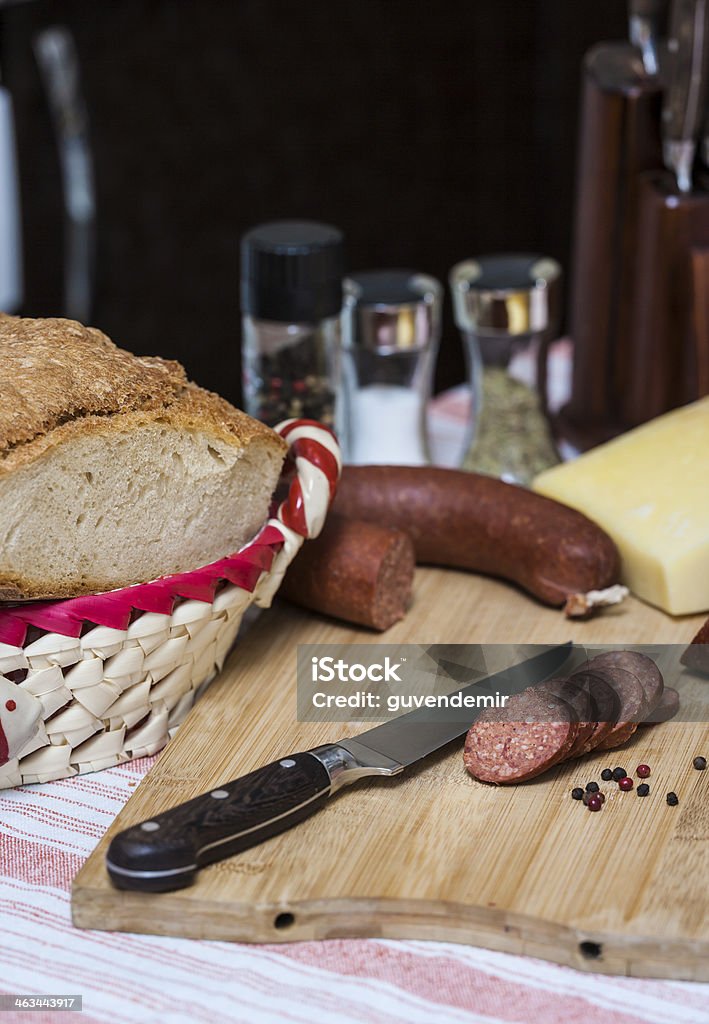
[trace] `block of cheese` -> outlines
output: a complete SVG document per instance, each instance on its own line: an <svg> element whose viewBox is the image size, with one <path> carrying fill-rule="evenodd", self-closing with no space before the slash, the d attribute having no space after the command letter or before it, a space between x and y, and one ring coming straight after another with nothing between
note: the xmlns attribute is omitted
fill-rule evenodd
<svg viewBox="0 0 709 1024"><path fill-rule="evenodd" d="M709 610L709 398L705 398L649 422L569 462L540 473L532 485L536 491L578 509L603 527L616 543L621 553L623 581L641 598L675 616Z"/></svg>

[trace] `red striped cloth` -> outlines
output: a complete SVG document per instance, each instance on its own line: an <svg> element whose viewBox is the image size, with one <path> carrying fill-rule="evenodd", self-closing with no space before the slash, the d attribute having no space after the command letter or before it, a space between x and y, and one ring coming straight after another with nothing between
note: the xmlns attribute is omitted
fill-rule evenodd
<svg viewBox="0 0 709 1024"><path fill-rule="evenodd" d="M0 926L2 930L0 993L83 995L83 1013L9 1012L0 1014L1 1024L99 1024L153 1024L222 1024L312 1024L316 1021L337 1020L339 1024L501 1024L709 1024L709 985L617 978L586 974L536 960L451 944L411 941L350 940L258 946L79 930L70 925L70 881L154 760L144 759L109 770L40 786L31 786L0 792Z"/></svg>

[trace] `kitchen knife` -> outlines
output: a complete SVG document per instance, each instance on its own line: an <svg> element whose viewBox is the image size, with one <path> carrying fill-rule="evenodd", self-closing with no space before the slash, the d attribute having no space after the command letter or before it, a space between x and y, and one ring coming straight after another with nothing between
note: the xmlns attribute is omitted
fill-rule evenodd
<svg viewBox="0 0 709 1024"><path fill-rule="evenodd" d="M96 203L93 164L88 132L88 115L81 89L78 54L73 36L67 28L60 26L49 26L38 33L34 40L34 48L41 76L47 95L50 113L59 150L65 218L64 261L64 315L84 323L91 323L94 292L94 270Z"/></svg>
<svg viewBox="0 0 709 1024"><path fill-rule="evenodd" d="M322 807L330 796L346 785L368 777L392 777L466 733L474 716L469 708L420 708L384 723L360 735L298 753L284 755L278 760L118 833L111 842L106 857L107 870L115 887L158 893L191 885L199 868L253 846L297 824ZM506 688L515 691L554 676L573 651L572 643L547 648L526 661L453 692L463 697Z"/></svg>
<svg viewBox="0 0 709 1024"><path fill-rule="evenodd" d="M661 21L665 12L666 0L629 0L629 34L630 42L640 50L644 67L647 74L651 76L657 75L659 71L659 40L661 33Z"/></svg>
<svg viewBox="0 0 709 1024"><path fill-rule="evenodd" d="M684 193L690 192L692 187L692 169L703 112L707 75L707 56L709 48L709 0L672 0L670 11L670 33L667 46L667 72L663 74L666 84L662 113L663 157L665 165L675 176L679 190Z"/></svg>

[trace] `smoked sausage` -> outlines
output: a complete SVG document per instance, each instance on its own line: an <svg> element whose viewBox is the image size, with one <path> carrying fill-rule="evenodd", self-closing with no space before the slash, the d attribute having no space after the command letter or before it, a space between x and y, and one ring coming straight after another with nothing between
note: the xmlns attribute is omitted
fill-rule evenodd
<svg viewBox="0 0 709 1024"><path fill-rule="evenodd" d="M384 630L403 617L410 601L415 564L413 545L406 533L380 525L330 514L319 537L305 543L289 567L279 590L279 594L297 605L380 631Z"/></svg>
<svg viewBox="0 0 709 1024"><path fill-rule="evenodd" d="M613 541L600 527L579 512L533 492L484 475L442 468L389 466L345 466L334 504L335 512L407 532L414 543L416 562L471 570L512 581L548 605L561 606L573 595L607 587L618 581L620 568L619 553Z"/></svg>

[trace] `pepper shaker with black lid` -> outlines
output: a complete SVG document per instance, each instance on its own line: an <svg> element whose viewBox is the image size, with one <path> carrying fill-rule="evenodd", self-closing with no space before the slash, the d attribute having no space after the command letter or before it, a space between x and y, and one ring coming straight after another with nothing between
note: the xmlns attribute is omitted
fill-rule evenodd
<svg viewBox="0 0 709 1024"><path fill-rule="evenodd" d="M250 415L271 426L291 417L312 418L332 427L336 425L339 376L340 320L344 266L343 235L337 227L312 221L285 220L266 223L255 227L244 235L241 242L242 353L244 406Z"/></svg>

